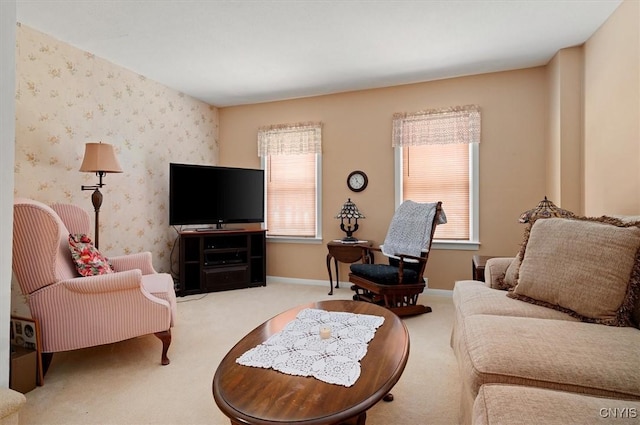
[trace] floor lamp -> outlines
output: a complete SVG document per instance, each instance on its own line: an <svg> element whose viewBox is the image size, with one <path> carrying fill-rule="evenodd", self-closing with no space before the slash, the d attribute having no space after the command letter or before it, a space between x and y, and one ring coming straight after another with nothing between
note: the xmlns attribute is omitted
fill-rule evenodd
<svg viewBox="0 0 640 425"><path fill-rule="evenodd" d="M81 186L81 190L93 190L91 198L95 213L95 230L94 239L95 247L98 248L99 244L99 211L103 200L103 196L99 189L104 185L102 179L106 173L119 173L123 172L118 162L112 145L100 142L98 143L86 143L84 157L79 171L84 172L93 172L98 176L99 180L98 185Z"/></svg>

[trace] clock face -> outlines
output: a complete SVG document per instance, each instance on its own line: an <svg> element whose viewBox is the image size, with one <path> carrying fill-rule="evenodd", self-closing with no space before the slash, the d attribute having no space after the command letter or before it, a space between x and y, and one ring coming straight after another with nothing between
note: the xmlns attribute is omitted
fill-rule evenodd
<svg viewBox="0 0 640 425"><path fill-rule="evenodd" d="M350 190L357 192L363 191L366 187L368 183L368 179L365 173L361 171L354 171L350 173L347 179L347 184Z"/></svg>

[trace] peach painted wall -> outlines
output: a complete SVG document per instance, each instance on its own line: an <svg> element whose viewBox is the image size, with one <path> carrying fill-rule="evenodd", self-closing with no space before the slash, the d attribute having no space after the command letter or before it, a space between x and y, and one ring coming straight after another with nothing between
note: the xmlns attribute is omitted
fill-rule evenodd
<svg viewBox="0 0 640 425"><path fill-rule="evenodd" d="M15 102L16 106L15 175L14 196L36 199L45 203L62 202L74 203L90 211L93 220L91 191L81 191L80 186L97 184L95 174L79 172L86 141L100 141L113 144L124 173L110 174L104 178L104 200L100 213L100 249L108 256L151 250L156 270L166 272L171 271L171 252L178 233L168 225L168 182L169 162L215 164L218 159L218 109L185 95L26 26L17 25L16 67L17 75ZM15 313L20 313L19 300L12 305ZM12 295L21 293L14 281Z"/></svg>
<svg viewBox="0 0 640 425"><path fill-rule="evenodd" d="M579 46L560 50L547 65L549 101L549 113L546 157L547 186L546 195L557 205L578 214L582 214L583 209L582 194L582 177L583 163L582 159L583 135L583 48Z"/></svg>
<svg viewBox="0 0 640 425"><path fill-rule="evenodd" d="M585 45L585 145L584 192L585 210L587 215L616 214L640 215L640 2L633 0L625 0Z"/></svg>
<svg viewBox="0 0 640 425"><path fill-rule="evenodd" d="M279 123L318 120L325 122L323 164L323 215L324 240L322 245L269 244L268 275L320 280L326 279L324 242L342 236L332 217L346 197L350 196L367 216L357 236L381 242L393 210L393 159L390 144L391 114L395 112L476 103L482 107L483 119L482 142L480 146L480 249L476 251L433 250L427 274L431 288L452 289L455 280L470 278L470 257L476 253L486 255L511 255L518 249L523 229L516 221L519 213L535 205L546 193L561 206L584 215L619 214L640 214L640 2L626 0L585 45L561 50L545 67L326 96L220 109L220 163L229 165L260 166L254 149L258 126ZM370 186L365 192L354 195L346 189L344 181L348 171L361 168L369 174ZM341 272L344 279L348 269L343 265Z"/></svg>
<svg viewBox="0 0 640 425"><path fill-rule="evenodd" d="M524 228L517 221L521 212L534 206L545 195L545 147L547 110L546 69L538 68L481 75L416 84L285 101L224 108L220 108L220 164L230 166L260 167L256 146L257 129L264 125L305 121L323 121L323 179L322 184L323 244L268 243L268 275L315 280L327 280L325 242L344 236L333 217L349 196L366 216L356 236L382 243L394 209L393 150L391 146L392 113L469 104L479 104L482 112L482 140L480 146L480 238L482 244L479 251L447 250L433 250L427 270L430 288L451 289L455 280L471 279L471 258L473 254L494 255L513 255L518 249ZM369 187L362 193L351 193L346 186L346 176L354 169L364 170L369 176ZM341 277L346 280L348 267L342 266Z"/></svg>

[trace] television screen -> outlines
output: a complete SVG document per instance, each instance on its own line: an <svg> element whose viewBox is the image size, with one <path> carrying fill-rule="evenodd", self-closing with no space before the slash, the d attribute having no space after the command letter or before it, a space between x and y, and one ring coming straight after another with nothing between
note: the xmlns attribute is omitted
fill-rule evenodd
<svg viewBox="0 0 640 425"><path fill-rule="evenodd" d="M264 221L264 171L259 169L252 169L198 165L170 163L170 176L169 225L215 225L219 229L223 223L260 223Z"/></svg>

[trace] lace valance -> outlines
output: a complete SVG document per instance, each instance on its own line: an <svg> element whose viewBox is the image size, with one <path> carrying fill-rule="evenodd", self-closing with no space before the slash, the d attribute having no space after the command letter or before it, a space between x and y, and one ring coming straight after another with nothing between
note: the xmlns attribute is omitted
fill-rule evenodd
<svg viewBox="0 0 640 425"><path fill-rule="evenodd" d="M397 113L393 115L393 123L392 146L397 147L417 145L461 143L479 143L481 129L480 108L475 105L468 105L441 109L429 110L413 113Z"/></svg>
<svg viewBox="0 0 640 425"><path fill-rule="evenodd" d="M258 132L258 156L263 157L274 155L282 155L317 154L321 153L322 123L300 123L298 124L285 124L269 126L260 128Z"/></svg>

